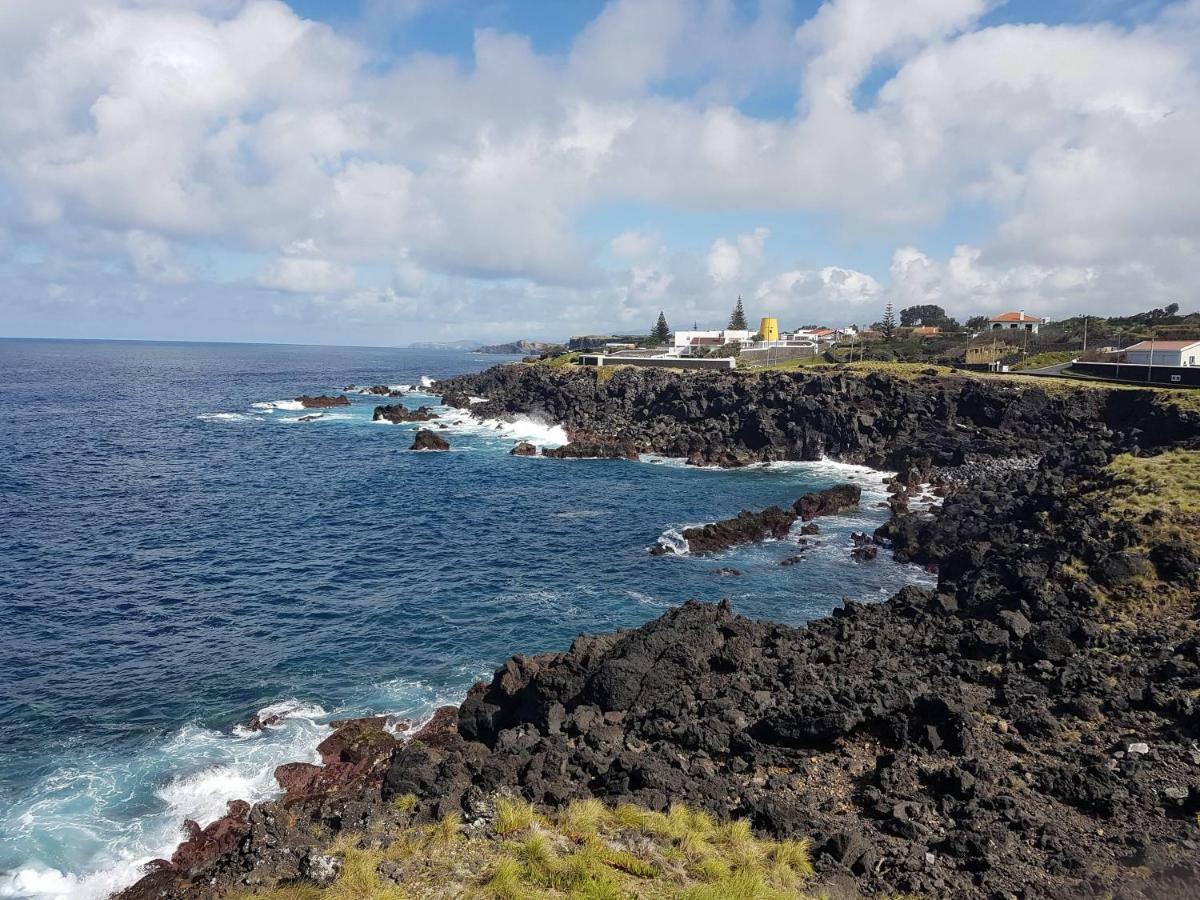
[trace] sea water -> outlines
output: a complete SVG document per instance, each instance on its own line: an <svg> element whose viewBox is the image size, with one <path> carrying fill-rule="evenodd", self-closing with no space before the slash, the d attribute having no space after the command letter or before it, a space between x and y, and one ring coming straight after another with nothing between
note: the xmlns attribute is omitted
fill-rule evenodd
<svg viewBox="0 0 1200 900"><path fill-rule="evenodd" d="M880 473L830 463L790 464L727 471L701 470L650 455L637 462L513 457L508 452L518 439L552 447L567 440L559 422L479 422L453 409L429 426L374 423L377 404L437 405L435 379L484 368L502 360L464 352L256 345L2 340L0 355L0 897L99 897L134 880L147 860L171 854L186 818L212 822L231 799L262 800L276 793L272 769L284 761L311 760L331 718L387 712L419 720L440 705L454 702L512 653L564 649L575 635L636 626L685 599L729 599L738 613L799 624L827 613L846 596L870 602L930 576L886 557L858 564L850 558L850 532L875 528L885 517ZM779 503L845 479L864 486L862 511L820 521L822 532L800 565L780 566L797 546L775 541L713 557L649 556L648 548L692 525ZM294 397L337 392L349 383L407 385L426 391L391 400L351 393L351 406L304 411ZM449 453L408 451L416 428L442 425ZM255 733L243 725L257 712L281 717L276 726Z"/></svg>

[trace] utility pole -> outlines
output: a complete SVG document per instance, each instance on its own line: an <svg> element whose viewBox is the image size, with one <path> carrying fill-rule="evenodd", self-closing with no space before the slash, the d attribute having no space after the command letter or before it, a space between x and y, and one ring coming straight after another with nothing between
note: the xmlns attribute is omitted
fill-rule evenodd
<svg viewBox="0 0 1200 900"><path fill-rule="evenodd" d="M1085 313L1083 317L1084 320L1083 325L1083 338L1082 353L1086 354L1087 348L1087 337L1088 317Z"/></svg>
<svg viewBox="0 0 1200 900"><path fill-rule="evenodd" d="M1152 337L1150 341L1150 353L1147 378L1147 383L1151 383L1152 379L1153 360L1154 352L1154 341Z"/></svg>

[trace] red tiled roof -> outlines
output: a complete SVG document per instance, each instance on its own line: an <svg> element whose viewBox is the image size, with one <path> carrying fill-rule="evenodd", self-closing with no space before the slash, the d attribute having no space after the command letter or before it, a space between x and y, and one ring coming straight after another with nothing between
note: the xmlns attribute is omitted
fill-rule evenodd
<svg viewBox="0 0 1200 900"><path fill-rule="evenodd" d="M1006 312L991 318L990 322L1026 322L1024 321L1043 323L1043 319L1020 312L1012 311L1014 312Z"/></svg>
<svg viewBox="0 0 1200 900"><path fill-rule="evenodd" d="M1157 351L1164 350L1180 350L1195 345L1200 344L1200 339L1195 339L1191 340L1159 341L1142 341L1125 349L1128 350L1153 350Z"/></svg>

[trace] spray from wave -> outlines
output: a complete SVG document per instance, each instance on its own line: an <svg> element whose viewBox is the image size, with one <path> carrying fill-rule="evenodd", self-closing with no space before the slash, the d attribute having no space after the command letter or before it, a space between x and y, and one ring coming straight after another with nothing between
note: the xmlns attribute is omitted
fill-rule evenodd
<svg viewBox="0 0 1200 900"><path fill-rule="evenodd" d="M28 898L32 900L101 900L137 880L150 860L170 857L184 835L183 822L191 818L203 827L225 814L228 800L241 799L256 803L279 795L273 772L281 763L297 761L320 762L315 748L329 733L329 719L376 712L401 716L419 726L437 707L461 698L461 690L441 691L420 682L400 679L375 686L337 710L328 711L318 705L291 699L263 706L256 715L263 728L238 725L226 732L190 722L165 740L137 754L117 757L96 753L65 762L0 814L0 827L25 853L25 861L0 874L0 898Z"/></svg>

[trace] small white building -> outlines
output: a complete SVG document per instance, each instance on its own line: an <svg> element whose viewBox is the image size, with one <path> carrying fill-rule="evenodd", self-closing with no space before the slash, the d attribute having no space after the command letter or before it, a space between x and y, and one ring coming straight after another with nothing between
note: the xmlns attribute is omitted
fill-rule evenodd
<svg viewBox="0 0 1200 900"><path fill-rule="evenodd" d="M990 319L990 330L995 331L1025 331L1037 334L1041 325L1047 324L1048 320L1026 314L1024 310L1012 312L1005 312Z"/></svg>
<svg viewBox="0 0 1200 900"><path fill-rule="evenodd" d="M752 337L752 332L745 330L736 330L727 329L710 331L676 331L673 335L672 344L668 352L673 356L686 356L691 354L693 348L714 348L721 347L731 344L743 344L749 342Z"/></svg>
<svg viewBox="0 0 1200 900"><path fill-rule="evenodd" d="M1125 361L1131 364L1162 366L1191 367L1200 366L1200 340L1165 341L1143 341L1124 349Z"/></svg>

